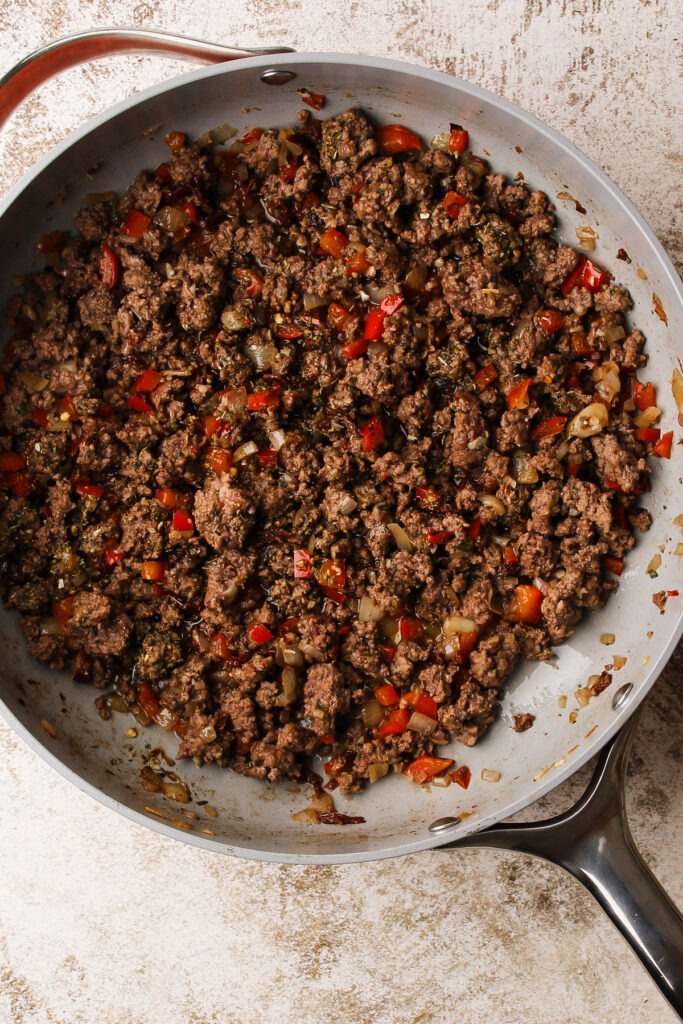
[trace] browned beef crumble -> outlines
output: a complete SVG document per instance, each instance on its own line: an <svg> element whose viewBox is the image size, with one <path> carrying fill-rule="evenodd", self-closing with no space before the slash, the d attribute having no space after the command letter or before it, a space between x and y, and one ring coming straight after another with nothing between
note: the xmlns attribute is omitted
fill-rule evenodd
<svg viewBox="0 0 683 1024"><path fill-rule="evenodd" d="M612 576L649 518L635 503L648 484L647 447L633 432L635 370L645 364L643 334L625 325L630 295L610 281L566 287L582 257L553 238L554 210L546 195L492 173L483 160L430 147L387 154L361 111L322 120L300 118L296 130L253 131L228 151L207 150L172 135L170 159L154 172L141 172L123 197L80 210L75 233L44 238L45 270L25 278L8 314L13 334L4 353L0 542L6 603L20 612L29 648L36 658L119 695L144 721L144 713L181 736L180 754L264 779L305 779L312 754L324 755L329 786L354 791L389 767L399 771L451 738L473 745L496 718L501 690L519 658L542 659L571 635L586 609L600 608L616 585ZM602 397L605 423L594 436L576 436L574 416ZM403 714L387 685L412 706ZM520 715L514 728L527 728L533 716ZM377 329L377 305L389 312Z"/></svg>

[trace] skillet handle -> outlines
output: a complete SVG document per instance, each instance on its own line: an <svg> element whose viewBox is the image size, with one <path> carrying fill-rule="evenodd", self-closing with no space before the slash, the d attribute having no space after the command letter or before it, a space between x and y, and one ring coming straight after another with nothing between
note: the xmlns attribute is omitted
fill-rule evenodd
<svg viewBox="0 0 683 1024"><path fill-rule="evenodd" d="M495 826L483 832L446 845L440 849L495 848L531 854L561 866L581 882L595 898L630 945L677 1014L683 1019L683 918L647 866L636 847L629 828L625 805L625 777L632 740L639 716L637 712L604 750L588 788L575 806L563 814L543 822Z"/></svg>
<svg viewBox="0 0 683 1024"><path fill-rule="evenodd" d="M161 32L132 29L99 29L70 35L54 41L26 56L0 78L0 127L22 101L43 82L66 69L96 58L120 53L161 54L199 63L219 63L252 55L294 52L290 47L239 49Z"/></svg>

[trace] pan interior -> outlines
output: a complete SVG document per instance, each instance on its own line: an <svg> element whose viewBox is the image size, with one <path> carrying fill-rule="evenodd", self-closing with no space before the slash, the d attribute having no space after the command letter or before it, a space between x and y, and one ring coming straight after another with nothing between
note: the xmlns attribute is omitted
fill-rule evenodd
<svg viewBox="0 0 683 1024"><path fill-rule="evenodd" d="M3 666L0 693L6 714L30 743L77 784L132 817L191 842L224 852L283 861L343 861L389 856L438 844L444 838L427 830L437 818L454 818L448 840L502 819L561 781L593 753L645 695L681 630L681 617L671 600L663 616L652 602L652 592L677 588L679 575L674 550L682 535L672 521L683 509L680 493L680 455L659 462L653 469L653 491L644 502L653 516L653 526L628 557L618 592L603 611L590 617L551 662L520 666L505 691L500 719L475 749L454 744L449 755L472 769L470 789L418 787L393 776L350 798L335 797L337 810L366 818L365 823L346 827L305 825L292 820L291 813L309 805L310 787L268 785L219 769L178 761L174 769L190 788L193 803L181 805L141 789L138 770L155 747L173 758L178 740L158 728L139 729L135 739L125 735L133 720L120 714L102 722L93 704L98 692L45 669L27 656L15 614L0 613ZM34 246L40 233L68 226L87 192L125 189L140 168L156 166L165 157L164 133L178 128L194 136L225 122L239 130L290 124L301 104L296 88L304 86L326 94L325 116L358 105L379 122L402 121L429 139L456 121L468 127L475 152L489 152L492 169L513 178L520 171L528 184L553 196L564 191L580 201L587 213L579 215L572 201L557 199L558 235L568 244L576 244L575 228L589 223L599 233L595 259L631 290L635 303L634 321L648 336L648 378L657 383L664 423L675 424L676 413L669 384L677 359L675 339L683 327L679 284L659 244L613 186L571 147L528 115L482 91L444 75L391 61L343 56L284 55L195 72L139 96L77 132L12 193L0 211L3 244L0 256L0 304L4 309L14 273L38 267ZM626 660L605 692L580 709L573 693L612 662L615 654ZM273 88L259 80L264 68L279 65L297 72L291 83ZM520 735L511 729L512 714L531 711L537 718L532 730ZM657 580L649 578L646 568L655 553L663 557ZM633 689L615 711L614 694L629 683ZM669 320L666 325L656 312L652 294L657 293ZM501 773L497 784L480 779L485 768ZM616 259L619 248L631 254L631 264ZM607 648L599 638L613 632L616 642Z"/></svg>

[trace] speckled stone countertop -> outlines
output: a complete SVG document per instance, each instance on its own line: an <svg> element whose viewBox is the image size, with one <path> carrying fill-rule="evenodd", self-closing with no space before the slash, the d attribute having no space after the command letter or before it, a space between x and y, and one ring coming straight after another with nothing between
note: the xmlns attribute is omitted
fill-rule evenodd
<svg viewBox="0 0 683 1024"><path fill-rule="evenodd" d="M612 1024L614 1020L669 1024L676 1019L614 929L579 885L558 869L523 856L480 851L450 855L427 853L403 859L343 867L291 867L226 859L180 844L122 819L67 784L0 722L0 1023L8 1024L234 1024L244 1021L272 1024L419 1024L475 1021L479 1024ZM191 4L175 0L0 0L2 69L45 41L76 30L113 24L160 28L241 45L286 43L300 50L355 51L399 57L457 73L522 105L562 132L600 164L639 207L674 258L681 256L681 143L676 66L681 56L675 33L677 6L672 0L351 0L196 0ZM679 906L683 906L682 654L680 648L650 697L634 743L628 797L633 830L647 860ZM162 60L121 58L69 72L32 97L0 136L0 189L5 190L47 149L81 121L122 97L186 67ZM559 812L578 795L590 772L585 769L533 809L533 817Z"/></svg>

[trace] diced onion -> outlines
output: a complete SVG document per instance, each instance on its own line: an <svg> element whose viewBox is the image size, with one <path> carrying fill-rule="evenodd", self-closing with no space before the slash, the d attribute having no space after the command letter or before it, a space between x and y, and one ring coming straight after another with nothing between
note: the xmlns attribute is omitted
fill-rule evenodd
<svg viewBox="0 0 683 1024"><path fill-rule="evenodd" d="M381 620L384 614L382 608L374 602L371 598L366 595L360 599L358 611L358 617L361 622L376 622Z"/></svg>
<svg viewBox="0 0 683 1024"><path fill-rule="evenodd" d="M518 450L513 457L513 472L518 483L527 484L532 484L537 482L539 478L538 473L527 454Z"/></svg>
<svg viewBox="0 0 683 1024"><path fill-rule="evenodd" d="M609 414L607 408L601 403L592 403L575 416L569 424L568 435L583 438L591 437L601 432L608 422L609 418Z"/></svg>
<svg viewBox="0 0 683 1024"><path fill-rule="evenodd" d="M230 389L221 393L217 407L217 411L221 414L228 412L235 413L243 411L247 406L247 402L248 398L246 389L243 385L242 387Z"/></svg>
<svg viewBox="0 0 683 1024"><path fill-rule="evenodd" d="M489 170L489 166L486 161L475 156L471 152L467 151L463 156L461 162L478 177L482 177L487 174Z"/></svg>
<svg viewBox="0 0 683 1024"><path fill-rule="evenodd" d="M678 368L674 368L671 384L673 397L677 407L679 417L683 417L683 376Z"/></svg>
<svg viewBox="0 0 683 1024"><path fill-rule="evenodd" d="M621 383L619 375L619 367L613 362L607 361L594 369L592 376L596 386L596 390L601 397L605 398L606 401L611 402L621 389Z"/></svg>
<svg viewBox="0 0 683 1024"><path fill-rule="evenodd" d="M585 251L591 251L595 249L595 245L596 239L600 236L589 226L583 226L576 229L576 234L578 241L578 248Z"/></svg>
<svg viewBox="0 0 683 1024"><path fill-rule="evenodd" d="M615 634L611 633L604 633L600 635L600 643L607 646L612 646L615 642Z"/></svg>
<svg viewBox="0 0 683 1024"><path fill-rule="evenodd" d="M375 782L379 779L387 775L389 768L388 763L384 762L372 763L368 768L368 779L371 784Z"/></svg>
<svg viewBox="0 0 683 1024"><path fill-rule="evenodd" d="M535 577L533 580L533 586L538 590L545 596L547 595L548 591L548 586L547 582L539 577Z"/></svg>
<svg viewBox="0 0 683 1024"><path fill-rule="evenodd" d="M296 700L297 690L297 678L296 673L291 666L286 666L281 673L282 693L275 698L275 703L279 706L289 706Z"/></svg>
<svg viewBox="0 0 683 1024"><path fill-rule="evenodd" d="M381 722L384 716L384 710L377 700L369 700L364 706L362 712L363 722L366 728L373 728Z"/></svg>
<svg viewBox="0 0 683 1024"><path fill-rule="evenodd" d="M450 137L450 133L445 132L437 135L431 140L430 145L431 148L442 152L449 152Z"/></svg>
<svg viewBox="0 0 683 1024"><path fill-rule="evenodd" d="M40 620L40 633L47 636L56 635L61 631L57 620L53 617L47 617Z"/></svg>
<svg viewBox="0 0 683 1024"><path fill-rule="evenodd" d="M258 447L256 443L252 441L250 441L241 445L234 451L233 458L233 463L236 463L258 452Z"/></svg>
<svg viewBox="0 0 683 1024"><path fill-rule="evenodd" d="M659 568L661 567L662 561L661 555L659 553L655 553L649 563L646 569L646 573L656 573Z"/></svg>
<svg viewBox="0 0 683 1024"><path fill-rule="evenodd" d="M481 779L488 782L497 783L500 779L500 774L498 771L487 769L483 769L481 772Z"/></svg>
<svg viewBox="0 0 683 1024"><path fill-rule="evenodd" d="M29 393L37 393L42 391L49 385L49 380L41 376L30 370L18 370L17 376Z"/></svg>
<svg viewBox="0 0 683 1024"><path fill-rule="evenodd" d="M262 344L255 342L251 342L246 345L244 350L247 355L253 362L258 370L262 370L270 366L279 353L276 348L272 343Z"/></svg>
<svg viewBox="0 0 683 1024"><path fill-rule="evenodd" d="M316 661L324 661L324 654L320 649L311 644L300 644L300 650L304 656Z"/></svg>
<svg viewBox="0 0 683 1024"><path fill-rule="evenodd" d="M184 782L176 781L170 781L164 778L161 783L161 790L166 797L177 802L186 803L190 802L190 797L188 789Z"/></svg>
<svg viewBox="0 0 683 1024"><path fill-rule="evenodd" d="M286 435L285 431L281 429L278 429L269 433L269 439L274 450L279 451L285 443L286 439Z"/></svg>
<svg viewBox="0 0 683 1024"><path fill-rule="evenodd" d="M173 234L187 226L190 222L189 218L183 210L174 206L165 206L157 210L153 218L154 222L165 231Z"/></svg>
<svg viewBox="0 0 683 1024"><path fill-rule="evenodd" d="M437 721L422 713L415 711L411 716L408 725L408 729L412 731L417 732L423 735L431 735L436 729L438 725Z"/></svg>
<svg viewBox="0 0 683 1024"><path fill-rule="evenodd" d="M588 705L591 697L591 692L589 687L583 687L578 689L574 692L574 696L580 707L584 707ZM600 678L596 676L595 678Z"/></svg>
<svg viewBox="0 0 683 1024"><path fill-rule="evenodd" d="M623 327L619 325L608 325L604 331L604 336L606 341L611 344L621 340L625 337L625 331Z"/></svg>
<svg viewBox="0 0 683 1024"><path fill-rule="evenodd" d="M387 296L397 294L399 290L397 284L391 284L380 287L368 283L366 286L367 293L371 301L376 304L380 304Z"/></svg>
<svg viewBox="0 0 683 1024"><path fill-rule="evenodd" d="M477 624L473 619L456 615L446 619L443 624L443 634L448 637L457 634L477 632L478 628Z"/></svg>
<svg viewBox="0 0 683 1024"><path fill-rule="evenodd" d="M283 649L283 660L286 666L299 667L299 668L303 667L303 657L301 652L298 647L288 646Z"/></svg>
<svg viewBox="0 0 683 1024"><path fill-rule="evenodd" d="M213 724L210 723L200 730L199 735L199 739L204 743L212 743L216 738L216 732Z"/></svg>
<svg viewBox="0 0 683 1024"><path fill-rule="evenodd" d="M395 541L398 548L403 551L411 553L415 551L415 546L401 526L395 523L388 524L388 529Z"/></svg>
<svg viewBox="0 0 683 1024"><path fill-rule="evenodd" d="M555 453L557 459L561 460L568 454L569 450L569 446L566 441L562 441L557 447Z"/></svg>
<svg viewBox="0 0 683 1024"><path fill-rule="evenodd" d="M213 144L221 144L225 142L236 135L237 130L228 124L223 124L207 131L198 137L195 141L195 145L201 148L207 147Z"/></svg>
<svg viewBox="0 0 683 1024"><path fill-rule="evenodd" d="M486 447L487 441L485 436L479 436L468 442L467 446L469 450L475 451L480 450Z"/></svg>
<svg viewBox="0 0 683 1024"><path fill-rule="evenodd" d="M243 315L239 314L234 308L226 308L221 315L221 323L224 328L229 331L234 332L242 330L245 326Z"/></svg>
<svg viewBox="0 0 683 1024"><path fill-rule="evenodd" d="M319 814L311 806L300 811L291 814L291 819L299 823L310 824L320 824Z"/></svg>
<svg viewBox="0 0 683 1024"><path fill-rule="evenodd" d="M312 309L320 308L329 304L330 299L311 292L305 292L302 299L304 311L308 312Z"/></svg>
<svg viewBox="0 0 683 1024"><path fill-rule="evenodd" d="M477 495L478 499L482 505L485 505L492 509L500 515L504 515L507 510L504 503L494 495L487 493L482 493Z"/></svg>
<svg viewBox="0 0 683 1024"><path fill-rule="evenodd" d="M662 414L661 409L655 406L650 406L634 418L634 423L637 428L647 428L659 420Z"/></svg>
<svg viewBox="0 0 683 1024"><path fill-rule="evenodd" d="M357 503L350 495L346 495L339 504L337 511L343 515L348 515L357 509Z"/></svg>
<svg viewBox="0 0 683 1024"><path fill-rule="evenodd" d="M370 342L368 346L368 354L370 358L374 358L389 351L389 347L386 342L380 341L373 342Z"/></svg>

